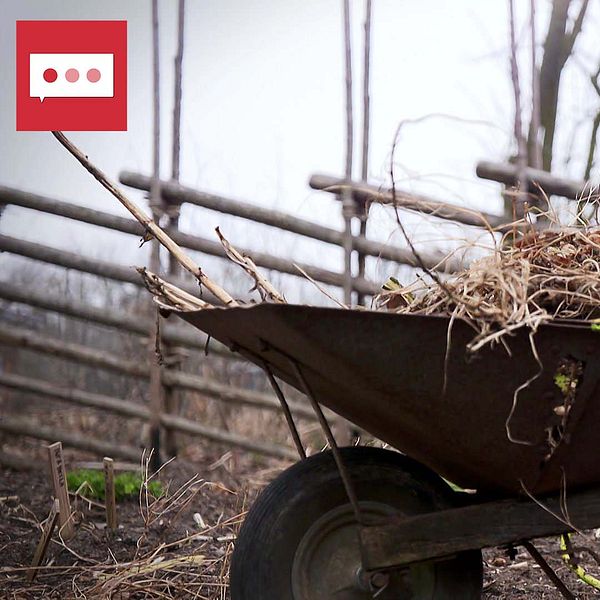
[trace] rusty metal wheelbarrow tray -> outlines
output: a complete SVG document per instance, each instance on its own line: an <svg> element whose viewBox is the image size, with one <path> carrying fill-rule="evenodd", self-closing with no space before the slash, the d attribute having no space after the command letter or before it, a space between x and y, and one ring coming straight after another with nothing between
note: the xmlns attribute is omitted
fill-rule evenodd
<svg viewBox="0 0 600 600"><path fill-rule="evenodd" d="M533 338L537 360L526 328L506 339L510 354L500 343L471 355L466 348L476 333L465 323L457 320L449 329L449 318L289 305L262 304L250 307L218 308L177 314L193 325L257 363L265 360L279 378L300 389L291 360L299 364L317 400L343 417L462 487L492 492L496 498L526 491L537 494L556 491L566 484L570 490L600 483L597 428L600 421L600 334L591 330L589 323L553 323L541 326ZM561 359L572 358L583 364L583 374L567 418L555 412L564 400L554 378ZM527 386L522 385L537 375Z"/></svg>

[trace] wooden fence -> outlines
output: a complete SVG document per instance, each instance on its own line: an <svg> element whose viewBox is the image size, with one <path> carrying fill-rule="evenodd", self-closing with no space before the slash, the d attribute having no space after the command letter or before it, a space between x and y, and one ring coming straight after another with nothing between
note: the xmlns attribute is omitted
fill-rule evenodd
<svg viewBox="0 0 600 600"><path fill-rule="evenodd" d="M151 401L147 406L82 390L63 388L49 382L11 373L0 373L0 387L37 397L43 397L84 407L90 407L127 417L160 424L167 435L180 432L271 456L289 458L295 455L290 447L249 439L223 429L212 428L177 415L177 403L169 407L165 399L180 390L196 392L211 400L266 411L281 412L280 403L274 395L226 385L164 365L160 368L161 402L157 408ZM153 366L93 348L54 338L24 328L3 325L0 331L0 344L6 348L16 347L138 379L152 380ZM342 232L279 212L200 192L163 181L163 194L173 203L172 195L181 192L185 195L174 201L190 202L208 209L216 210L340 247L344 241ZM71 318L112 328L149 339L152 328L151 319L138 319L117 310L106 310L36 291L26 292L10 282L0 282L0 299L13 303L24 304ZM119 282L142 286L141 280L135 269L0 234L0 250L45 263ZM138 223L130 219L12 188L0 186L0 205L8 205L41 212L140 237L143 232ZM0 423L0 430L47 440L62 440L63 444L106 455L106 442L44 427L30 420L5 416ZM161 339L168 346L202 350L207 337L191 328L166 323L161 332ZM224 250L218 242L183 233L171 227L168 233L183 247L226 259ZM354 240L357 248L368 255L410 264L412 260L404 249L391 247L358 237ZM264 268L304 278L293 261L263 253L251 252L255 263ZM301 263L300 268L319 283L343 287L345 274ZM290 410L297 418L314 420L315 416L307 404L290 402ZM135 448L111 443L111 455L132 460L139 451ZM353 290L362 294L373 294L378 288L362 277L353 280ZM238 359L227 348L211 341L211 351L223 358ZM175 278L173 282L193 293L198 293L198 286ZM145 178L139 185L151 184L151 179ZM217 302L215 298L205 296L208 301ZM329 413L331 419L338 418Z"/></svg>
<svg viewBox="0 0 600 600"><path fill-rule="evenodd" d="M0 387L85 407L91 407L126 417L150 422L158 420L162 429L169 433L178 432L280 458L294 458L293 448L245 437L222 429L212 428L165 409L164 401L158 414L151 403L147 406L82 390L67 389L48 382L17 374L0 372ZM184 203L227 214L340 248L344 248L344 232L273 210L192 189L173 181L160 182L161 197L167 207ZM4 325L0 331L0 346L18 347L141 380L151 379L152 366L96 349L47 336L24 328ZM150 320L135 318L118 310L107 310L39 292L26 292L10 282L0 282L0 299L30 306L78 320L108 327L147 339L152 329ZM139 275L131 268L0 234L0 250L57 266L136 286L142 285ZM230 386L167 366L160 368L160 380L164 397L178 390L188 390L214 401L266 411L281 411L276 395ZM0 205L11 205L58 216L136 236L142 236L142 228L133 220L77 205L7 187L0 186ZM64 444L102 455L107 454L126 459L136 459L140 453L137 448L82 437L67 431L57 431L26 419L4 416L0 421L0 431L52 441L60 438ZM473 226L487 225L501 229L502 217L468 211L431 199L399 192L395 203L406 209ZM316 174L309 183L313 188L331 192L333 198L339 198L341 186L349 186L356 201L393 202L390 192L362 183L347 183L343 180ZM539 183L547 193L578 199L590 191L590 185L554 177L547 173L528 170L528 179ZM365 256L373 256L415 266L414 258L407 249L382 244L359 236L353 238L353 249ZM190 327L165 322L160 337L167 346L201 350L206 346L206 336ZM175 241L185 248L225 259L225 254L219 242L183 233L171 226L169 232ZM239 249L251 254L257 264L263 268L302 277L293 261L263 253ZM517 175L514 166L483 162L478 165L478 175L514 186ZM301 268L318 282L343 288L345 274L312 265L300 264ZM125 171L120 177L121 183L149 192L153 178ZM422 255L427 266L453 270L459 266L430 251ZM353 279L353 289L360 294L373 294L377 287L362 276ZM290 402L291 411L297 418L315 420L310 407L300 402ZM211 342L211 351L220 357L235 360L237 356L221 345ZM197 286L175 278L174 283L193 293L198 293Z"/></svg>

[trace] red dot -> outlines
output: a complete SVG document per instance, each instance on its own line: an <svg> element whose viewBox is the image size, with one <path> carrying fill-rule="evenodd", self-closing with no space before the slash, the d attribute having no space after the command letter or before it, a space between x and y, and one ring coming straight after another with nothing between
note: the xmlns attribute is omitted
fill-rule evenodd
<svg viewBox="0 0 600 600"><path fill-rule="evenodd" d="M57 77L57 71L51 68L49 68L44 71L43 76L44 80L49 83L56 81Z"/></svg>
<svg viewBox="0 0 600 600"><path fill-rule="evenodd" d="M88 70L87 74L87 78L91 83L95 83L99 81L101 77L101 74L99 70L95 68L93 68Z"/></svg>
<svg viewBox="0 0 600 600"><path fill-rule="evenodd" d="M77 69L71 68L66 71L66 72L65 76L67 80L67 81L72 83L77 81L79 78L79 73Z"/></svg>

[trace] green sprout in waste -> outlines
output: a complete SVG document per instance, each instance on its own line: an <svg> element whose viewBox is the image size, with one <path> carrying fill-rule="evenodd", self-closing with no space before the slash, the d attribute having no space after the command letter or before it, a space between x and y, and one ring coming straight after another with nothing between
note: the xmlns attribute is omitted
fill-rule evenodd
<svg viewBox="0 0 600 600"><path fill-rule="evenodd" d="M569 393L569 391L571 384L571 380L569 376L565 374L561 373L556 373L554 376L554 381L556 386L560 389L561 393L565 396Z"/></svg>
<svg viewBox="0 0 600 600"><path fill-rule="evenodd" d="M86 491L84 494L92 499L104 500L105 496L105 483L103 470L79 469L67 473L67 482L69 491L75 492L83 486ZM143 482L142 478L139 474L131 472L123 472L115 476L115 496L117 500L133 498L137 498L140 492ZM148 484L148 490L150 494L156 498L160 497L163 493L162 485L157 481L150 481Z"/></svg>

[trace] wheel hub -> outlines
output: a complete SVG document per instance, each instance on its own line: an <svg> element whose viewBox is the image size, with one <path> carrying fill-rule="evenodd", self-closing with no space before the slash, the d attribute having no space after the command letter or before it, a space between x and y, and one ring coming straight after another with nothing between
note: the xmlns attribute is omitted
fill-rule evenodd
<svg viewBox="0 0 600 600"><path fill-rule="evenodd" d="M433 566L429 564L417 565L402 570L367 572L362 569L358 529L351 506L347 504L330 511L313 524L303 537L295 553L292 572L292 586L294 600L393 600L405 599L424 600L432 598L435 576ZM385 504L373 502L360 502L361 514L367 524L374 524L397 512Z"/></svg>

